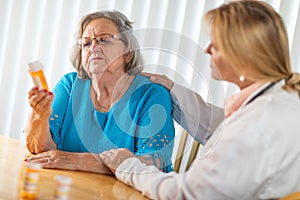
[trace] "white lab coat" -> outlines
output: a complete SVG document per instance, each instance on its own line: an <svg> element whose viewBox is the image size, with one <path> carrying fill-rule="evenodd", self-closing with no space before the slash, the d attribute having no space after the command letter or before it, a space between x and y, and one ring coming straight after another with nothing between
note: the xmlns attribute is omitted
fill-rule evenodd
<svg viewBox="0 0 300 200"><path fill-rule="evenodd" d="M182 174L170 173L163 173L152 166L147 166L139 161L137 158L130 158L121 163L116 171L116 177L120 180L128 184L141 191L146 195L154 199L186 199L219 200L235 199L238 200L269 199L278 198L292 192L300 190L300 130L299 126L300 114L300 100L297 93L289 93L282 89L283 81L281 81L261 95L254 99L250 104L246 103L263 88L260 88L248 98L240 108L220 124L202 149L201 154L201 158L196 159L188 171Z"/></svg>

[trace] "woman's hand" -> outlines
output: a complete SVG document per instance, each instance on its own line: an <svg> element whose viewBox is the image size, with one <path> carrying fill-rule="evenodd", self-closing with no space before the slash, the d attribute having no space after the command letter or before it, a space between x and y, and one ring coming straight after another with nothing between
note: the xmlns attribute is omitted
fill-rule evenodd
<svg viewBox="0 0 300 200"><path fill-rule="evenodd" d="M26 159L25 158L25 162L30 163L37 163L41 164L42 168L50 168L71 170L75 170L91 172L107 174L112 174L109 168L106 167L103 163L98 154L86 153L78 153L68 152L57 150L52 150L45 152L34 155Z"/></svg>
<svg viewBox="0 0 300 200"><path fill-rule="evenodd" d="M140 73L142 76L149 77L151 81L162 85L163 86L169 91L171 90L174 85L174 82L168 78L168 77L164 75L150 73L142 72Z"/></svg>
<svg viewBox="0 0 300 200"><path fill-rule="evenodd" d="M102 152L99 156L106 166L109 167L112 172L115 173L116 168L125 160L131 157L135 157L128 149L122 148L120 149L114 149L107 151Z"/></svg>
<svg viewBox="0 0 300 200"><path fill-rule="evenodd" d="M45 116L49 117L51 115L52 111L51 105L53 101L54 97L53 93L46 90L38 90L38 87L33 87L28 93L28 100L31 107L34 115L41 116Z"/></svg>
<svg viewBox="0 0 300 200"><path fill-rule="evenodd" d="M24 160L29 163L39 163L44 168L56 168L61 169L76 170L77 168L78 161L75 160L75 154L69 153L71 152L66 152L58 150L52 150L45 152L34 155Z"/></svg>

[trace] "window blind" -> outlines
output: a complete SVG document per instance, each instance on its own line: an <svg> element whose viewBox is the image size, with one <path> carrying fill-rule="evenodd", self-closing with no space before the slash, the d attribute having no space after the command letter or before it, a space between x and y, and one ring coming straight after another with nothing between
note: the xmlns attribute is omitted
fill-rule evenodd
<svg viewBox="0 0 300 200"><path fill-rule="evenodd" d="M26 69L27 62L38 59L43 63L50 88L54 86L63 74L74 70L70 64L69 57L71 47L74 42L74 35L80 19L83 15L99 10L119 10L134 22L134 27L138 32L151 33L162 35L147 49L142 49L145 61L145 70L154 72L167 74L170 78L200 93L204 98L221 106L225 96L236 92L236 88L229 84L220 82L216 83L210 79L210 71L207 58L196 53L207 43L207 37L201 27L201 18L206 11L222 4L224 0L111 0L6 0L0 0L0 7L0 36L0 91L1 95L0 104L1 115L0 120L0 133L17 139L24 140L22 132L29 112L29 107L27 99L27 92L33 86ZM288 30L293 70L300 72L299 52L300 34L300 16L299 12L300 0L267 0L283 17ZM164 50L157 48L167 41L173 41ZM148 45L142 41L142 46Z"/></svg>

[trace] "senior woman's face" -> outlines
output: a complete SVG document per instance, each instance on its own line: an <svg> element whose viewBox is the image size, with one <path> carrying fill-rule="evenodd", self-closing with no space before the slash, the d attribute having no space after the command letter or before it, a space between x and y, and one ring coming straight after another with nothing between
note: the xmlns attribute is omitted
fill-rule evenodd
<svg viewBox="0 0 300 200"><path fill-rule="evenodd" d="M82 63L85 70L88 74L100 74L107 70L113 72L120 71L124 71L125 64L124 59L125 48L124 44L118 37L118 30L116 26L109 20L104 18L100 18L91 21L87 26L82 35L83 40L82 44Z"/></svg>
<svg viewBox="0 0 300 200"><path fill-rule="evenodd" d="M207 48L206 48L205 52L211 56L211 76L216 80L222 80L232 82L236 82L237 78L236 74L229 63L227 62L222 53L218 48L217 43L216 45L214 41L212 36L211 38L211 42Z"/></svg>

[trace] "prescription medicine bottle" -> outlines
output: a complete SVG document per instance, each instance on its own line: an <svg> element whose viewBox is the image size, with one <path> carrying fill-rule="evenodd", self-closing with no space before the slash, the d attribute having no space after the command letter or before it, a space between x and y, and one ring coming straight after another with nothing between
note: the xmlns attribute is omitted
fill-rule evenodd
<svg viewBox="0 0 300 200"><path fill-rule="evenodd" d="M65 200L69 199L69 193L68 195L70 188L71 190L72 178L67 176L57 175L56 177L55 175L55 180L56 184L55 191L54 199L57 200Z"/></svg>
<svg viewBox="0 0 300 200"><path fill-rule="evenodd" d="M42 63L38 61L34 61L29 63L27 68L31 76L35 86L36 86L40 89L44 89L49 90L44 74L43 67Z"/></svg>
<svg viewBox="0 0 300 200"><path fill-rule="evenodd" d="M41 168L41 165L36 163L33 163L29 164L25 164L23 171L22 180L22 185L20 198L21 200L30 199L32 200L37 198L37 193L39 176L39 172Z"/></svg>

